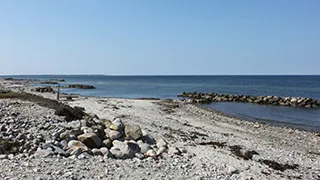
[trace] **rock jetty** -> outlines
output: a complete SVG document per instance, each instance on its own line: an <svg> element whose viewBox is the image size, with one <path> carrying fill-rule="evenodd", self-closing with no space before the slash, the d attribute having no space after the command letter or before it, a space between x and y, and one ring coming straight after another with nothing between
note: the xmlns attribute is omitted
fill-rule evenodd
<svg viewBox="0 0 320 180"><path fill-rule="evenodd" d="M43 81L38 84L58 84L58 82L54 81Z"/></svg>
<svg viewBox="0 0 320 180"><path fill-rule="evenodd" d="M71 84L69 85L63 86L63 88L70 88L85 89L96 89L96 87L91 85L76 84Z"/></svg>
<svg viewBox="0 0 320 180"><path fill-rule="evenodd" d="M320 100L316 100L311 98L297 97L290 97L268 96L259 96L241 95L223 94L211 93L189 92L184 92L177 97L181 97L190 98L193 103L205 104L209 103L218 102L243 102L261 104L271 105L284 106L288 106L306 108L320 108Z"/></svg>
<svg viewBox="0 0 320 180"><path fill-rule="evenodd" d="M49 79L49 81L61 82L65 82L65 79Z"/></svg>

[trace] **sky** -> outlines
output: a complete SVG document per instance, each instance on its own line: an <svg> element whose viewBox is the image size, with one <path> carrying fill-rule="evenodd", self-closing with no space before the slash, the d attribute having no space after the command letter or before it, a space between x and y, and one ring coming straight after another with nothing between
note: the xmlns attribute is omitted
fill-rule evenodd
<svg viewBox="0 0 320 180"><path fill-rule="evenodd" d="M4 75L21 74L94 74L117 75L213 75L292 74L320 74L320 0L314 0L219 0L136 0L67 0L0 0L0 74Z"/></svg>

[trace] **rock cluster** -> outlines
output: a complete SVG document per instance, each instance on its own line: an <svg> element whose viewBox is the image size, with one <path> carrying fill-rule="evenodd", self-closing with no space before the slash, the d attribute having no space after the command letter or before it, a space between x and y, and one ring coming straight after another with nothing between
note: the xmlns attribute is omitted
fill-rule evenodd
<svg viewBox="0 0 320 180"><path fill-rule="evenodd" d="M65 79L49 79L49 81L61 82L65 82Z"/></svg>
<svg viewBox="0 0 320 180"><path fill-rule="evenodd" d="M246 102L260 104L276 105L281 106L303 107L306 108L320 108L320 100L316 100L311 98L295 97L290 97L268 96L261 96L239 95L224 94L208 93L186 92L181 93L183 94L178 95L178 97L182 97L189 98L195 103L206 104L204 103L221 102Z"/></svg>
<svg viewBox="0 0 320 180"><path fill-rule="evenodd" d="M40 82L40 84L58 84L58 82L54 81L44 81Z"/></svg>
<svg viewBox="0 0 320 180"><path fill-rule="evenodd" d="M37 87L33 89L32 90L32 91L44 93L43 92L55 93L55 92L52 87L46 86L48 87Z"/></svg>
<svg viewBox="0 0 320 180"><path fill-rule="evenodd" d="M85 89L96 89L96 87L91 85L76 84L71 84L69 85L63 86L63 88L70 88Z"/></svg>
<svg viewBox="0 0 320 180"><path fill-rule="evenodd" d="M142 133L140 126L134 125L124 124L121 119L117 118L112 121L98 119L97 116L85 116L83 119L66 122L62 117L54 120L50 118L45 118L40 121L34 120L23 121L25 117L20 117L18 112L8 111L12 104L8 104L2 104L3 108L0 112L6 116L0 119L0 154L15 154L22 153L37 157L47 157L58 156L81 159L86 159L95 156L102 156L110 158L124 159L136 157L142 159L149 157L153 158L162 157L166 157L170 155L180 155L181 151L177 148L169 145L164 139L155 140L151 135Z"/></svg>

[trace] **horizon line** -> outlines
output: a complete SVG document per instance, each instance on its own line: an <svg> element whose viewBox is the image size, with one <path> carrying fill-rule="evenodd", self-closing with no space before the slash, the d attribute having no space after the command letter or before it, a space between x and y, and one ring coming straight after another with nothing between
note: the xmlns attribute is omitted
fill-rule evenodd
<svg viewBox="0 0 320 180"><path fill-rule="evenodd" d="M152 75L148 74L136 74L138 75L122 74L111 75L105 74L0 74L0 76L320 76L320 74L156 74Z"/></svg>

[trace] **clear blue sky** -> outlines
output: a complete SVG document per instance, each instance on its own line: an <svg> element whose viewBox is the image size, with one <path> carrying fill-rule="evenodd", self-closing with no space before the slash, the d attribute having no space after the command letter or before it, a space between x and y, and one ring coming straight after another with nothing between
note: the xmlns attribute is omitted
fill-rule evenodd
<svg viewBox="0 0 320 180"><path fill-rule="evenodd" d="M96 74L119 75L206 74L320 74L320 0L314 0L144 0L86 0L0 0L0 74Z"/></svg>

